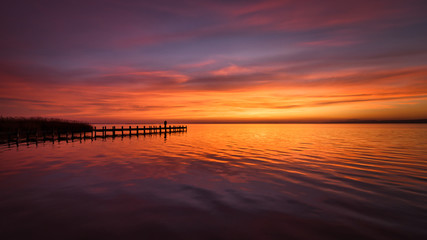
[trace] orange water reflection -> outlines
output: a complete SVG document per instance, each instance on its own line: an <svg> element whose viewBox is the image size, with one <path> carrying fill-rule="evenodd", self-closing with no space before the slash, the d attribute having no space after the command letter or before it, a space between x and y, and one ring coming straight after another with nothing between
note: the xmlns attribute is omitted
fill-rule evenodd
<svg viewBox="0 0 427 240"><path fill-rule="evenodd" d="M304 239L355 238L415 238L427 235L424 229L427 193L427 125L421 125L267 124L246 124L242 125L190 125L187 133L157 135L65 142L1 148L0 190L3 196L0 205L3 226L0 231L7 236L32 236L78 238L89 236L115 239L121 235L130 238L149 236L159 238L279 239L288 238Z"/></svg>

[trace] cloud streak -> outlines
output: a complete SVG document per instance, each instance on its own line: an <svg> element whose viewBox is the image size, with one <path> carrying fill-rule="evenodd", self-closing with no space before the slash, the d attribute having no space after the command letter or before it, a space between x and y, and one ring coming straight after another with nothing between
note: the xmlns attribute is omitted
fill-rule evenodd
<svg viewBox="0 0 427 240"><path fill-rule="evenodd" d="M0 40L0 112L6 116L37 116L60 117L93 121L153 121L161 119L190 120L253 119L323 119L330 116L337 118L360 118L393 119L402 117L404 111L407 117L427 118L426 108L427 82L427 35L425 14L427 5L424 1L325 1L320 4L316 1L273 0L261 1L179 1L163 0L152 2L130 1L82 1L62 2L46 0L41 3L32 1L9 2L0 12L0 30L3 36Z"/></svg>

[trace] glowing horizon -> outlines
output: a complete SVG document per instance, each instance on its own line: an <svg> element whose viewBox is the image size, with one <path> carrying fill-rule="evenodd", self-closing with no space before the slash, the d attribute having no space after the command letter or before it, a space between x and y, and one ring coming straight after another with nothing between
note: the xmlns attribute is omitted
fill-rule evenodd
<svg viewBox="0 0 427 240"><path fill-rule="evenodd" d="M163 0L154 2L76 1L69 3L53 1L10 3L2 9L0 69L0 111L2 116L49 117L98 122L155 121L160 120L208 122L307 121L358 119L369 120L427 119L427 19L425 15L427 4L422 1L325 1L319 6L318 1L178 1Z"/></svg>

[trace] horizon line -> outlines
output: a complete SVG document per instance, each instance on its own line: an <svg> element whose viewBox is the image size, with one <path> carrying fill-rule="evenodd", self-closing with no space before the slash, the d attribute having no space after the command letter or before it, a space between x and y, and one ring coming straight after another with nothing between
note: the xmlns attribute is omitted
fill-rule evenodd
<svg viewBox="0 0 427 240"><path fill-rule="evenodd" d="M402 124L407 123L418 123L423 124L427 123L427 119L414 119L392 120L361 120L355 119L357 120L340 120L318 121L258 121L198 121L194 121L170 120L170 124L375 124L373 123L382 124L391 124L398 123ZM145 121L138 122L132 121L124 121L122 122L90 122L90 124L163 124L160 120L159 123L155 122Z"/></svg>

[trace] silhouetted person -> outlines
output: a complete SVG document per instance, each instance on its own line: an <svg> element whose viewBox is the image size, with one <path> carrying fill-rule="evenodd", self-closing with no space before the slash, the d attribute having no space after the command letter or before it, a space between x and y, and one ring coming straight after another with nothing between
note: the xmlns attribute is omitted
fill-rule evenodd
<svg viewBox="0 0 427 240"><path fill-rule="evenodd" d="M166 131L167 121L164 121L164 126Z"/></svg>

